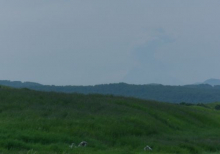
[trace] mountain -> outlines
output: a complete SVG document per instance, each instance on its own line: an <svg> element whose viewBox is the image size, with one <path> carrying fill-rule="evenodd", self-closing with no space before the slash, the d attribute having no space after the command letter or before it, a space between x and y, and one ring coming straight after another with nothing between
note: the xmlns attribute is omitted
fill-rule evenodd
<svg viewBox="0 0 220 154"><path fill-rule="evenodd" d="M28 82L14 81L4 80L0 80L0 85L10 86L11 87L18 88L22 88L27 87L25 88L39 86L44 86L38 83L32 82Z"/></svg>
<svg viewBox="0 0 220 154"><path fill-rule="evenodd" d="M53 92L42 92L25 89L17 89L1 86L0 91L0 153L13 154L17 153L22 154L92 154L143 154L147 153L162 154L216 154L220 152L220 135L219 131L220 125L220 104L218 103L191 105L193 104L174 104L122 97L117 97L109 95L100 95L94 94L90 95L57 93ZM77 147L82 140L88 143L86 147ZM150 146L153 151L143 151L146 145Z"/></svg>
<svg viewBox="0 0 220 154"><path fill-rule="evenodd" d="M158 84L140 85L135 85L123 83L107 84L91 86L58 86L42 85L37 83L29 82L24 82L24 83L17 81L16 82L3 80L5 81L0 81L0 85L10 86L16 88L26 88L41 91L45 91L50 92L50 91L67 93L71 93L94 94L105 94L119 96L134 97L143 99L148 100L153 100L174 103L179 103L183 102L190 103L201 103L220 102L220 86L212 86L208 84L193 85L177 86L167 86Z"/></svg>
<svg viewBox="0 0 220 154"><path fill-rule="evenodd" d="M207 80L202 83L207 84L214 86L217 85L220 85L220 79L209 79Z"/></svg>

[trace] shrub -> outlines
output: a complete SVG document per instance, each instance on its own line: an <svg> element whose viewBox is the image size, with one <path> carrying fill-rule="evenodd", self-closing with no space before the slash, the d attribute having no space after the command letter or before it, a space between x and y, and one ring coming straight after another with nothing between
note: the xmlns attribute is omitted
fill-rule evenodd
<svg viewBox="0 0 220 154"><path fill-rule="evenodd" d="M220 110L220 105L216 105L215 108L216 110Z"/></svg>

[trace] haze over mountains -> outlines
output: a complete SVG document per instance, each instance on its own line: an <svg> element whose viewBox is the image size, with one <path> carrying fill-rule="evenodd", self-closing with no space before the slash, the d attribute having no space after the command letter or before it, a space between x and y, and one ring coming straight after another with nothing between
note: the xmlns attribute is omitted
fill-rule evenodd
<svg viewBox="0 0 220 154"><path fill-rule="evenodd" d="M220 85L220 79L209 79L207 80L202 83L207 84L214 86L217 85Z"/></svg>
<svg viewBox="0 0 220 154"><path fill-rule="evenodd" d="M137 85L122 83L106 84L91 86L65 86L43 85L38 83L30 82L11 81L5 80L0 80L0 85L10 86L16 88L26 88L34 90L43 91L50 91L66 93L74 93L91 94L95 94L114 95L119 96L134 97L143 99L148 100L153 100L174 103L179 103L183 102L190 103L205 103L216 102L220 101L220 80L216 79L210 79L205 81L201 84L196 84L180 86L173 86L157 84Z"/></svg>

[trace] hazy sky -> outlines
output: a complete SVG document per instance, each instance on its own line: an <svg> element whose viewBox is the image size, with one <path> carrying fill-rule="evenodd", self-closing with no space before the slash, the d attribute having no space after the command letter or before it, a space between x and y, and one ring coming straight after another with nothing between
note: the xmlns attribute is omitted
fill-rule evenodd
<svg viewBox="0 0 220 154"><path fill-rule="evenodd" d="M7 0L0 0L0 80L7 80L32 81L44 84L65 85L90 85L108 83L124 82L138 84L158 83L167 84L185 84L203 81L209 78L220 78L220 73L219 69L220 63L220 0L123 0L24 0L17 1Z"/></svg>

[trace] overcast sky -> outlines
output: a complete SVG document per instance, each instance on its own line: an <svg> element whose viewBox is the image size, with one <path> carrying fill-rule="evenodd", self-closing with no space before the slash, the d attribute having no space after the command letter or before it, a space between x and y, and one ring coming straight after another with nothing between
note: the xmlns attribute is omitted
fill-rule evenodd
<svg viewBox="0 0 220 154"><path fill-rule="evenodd" d="M7 0L0 0L0 80L27 81L39 82L43 84L64 85L91 85L107 83L114 83L123 82L135 84L141 84L156 83L176 85L193 83L203 81L210 78L220 78L220 73L219 69L220 63L220 0L123 0L24 0L17 1Z"/></svg>

